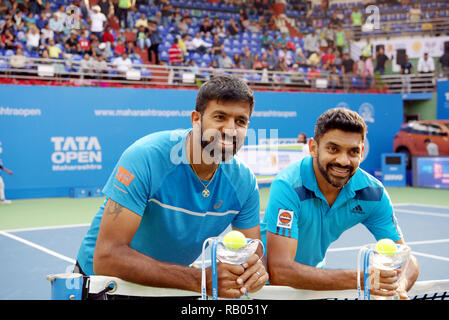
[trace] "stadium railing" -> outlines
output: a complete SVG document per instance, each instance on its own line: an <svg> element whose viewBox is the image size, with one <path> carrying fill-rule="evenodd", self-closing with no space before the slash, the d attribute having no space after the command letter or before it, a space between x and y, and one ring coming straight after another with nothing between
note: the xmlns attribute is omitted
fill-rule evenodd
<svg viewBox="0 0 449 320"><path fill-rule="evenodd" d="M253 89L270 90L311 91L352 91L367 90L380 92L399 93L403 91L403 77L399 74L368 77L366 83L361 77L336 75L310 74L303 72L291 72L257 70L207 68L180 66L133 64L128 72L119 72L112 63L106 63L106 69L84 68L79 60L61 59L26 58L25 66L21 68L15 68L10 65L11 56L2 56L0 60L0 80L11 79L24 80L31 79L71 83L75 85L86 85L115 84L144 86L186 87L196 88L215 74L222 73L233 74L245 79ZM449 70L439 70L434 73L410 75L411 92L435 92L436 79L449 77ZM335 81L332 84L332 76Z"/></svg>

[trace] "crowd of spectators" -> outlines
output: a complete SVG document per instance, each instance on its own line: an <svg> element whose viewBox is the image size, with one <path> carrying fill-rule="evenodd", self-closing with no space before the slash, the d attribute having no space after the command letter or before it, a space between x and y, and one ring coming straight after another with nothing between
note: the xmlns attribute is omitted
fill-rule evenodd
<svg viewBox="0 0 449 320"><path fill-rule="evenodd" d="M298 41L279 31L276 18L270 8L272 0L223 0L227 4L240 8L238 13L226 20L215 15L205 15L199 10L173 7L168 0L98 0L97 4L91 6L88 0L72 0L65 5L43 0L0 0L0 51L11 50L15 52L11 65L22 68L26 62L22 57L61 58L79 58L82 70L103 73L107 71L107 62L113 64L115 72L125 72L130 69L133 63L142 63L141 51L146 51L149 62L157 64L165 63L175 66L180 66L272 71L298 73L289 77L281 77L279 81L302 82L315 86L318 78L327 78L329 88L345 88L355 87L368 89L373 86L374 72L384 73L389 60L382 51L374 52L369 40L357 61L351 60L348 44L355 38L363 17L359 7L355 7L350 14L346 14L340 9L328 12L329 1L323 1L319 9L323 13L316 18L310 1L288 1L288 7L305 12L303 23L310 27L310 32ZM257 46L241 45L238 52L230 51L228 43L233 39L241 39L242 34L256 34ZM161 33L161 27L170 30L170 46L160 49L167 41ZM416 20L419 15L418 8L410 11L410 19ZM148 8L153 8L152 14L137 10L142 4ZM351 21L352 29L342 28L346 19ZM113 28L112 21L116 21L118 28ZM208 60L201 59L207 54Z"/></svg>

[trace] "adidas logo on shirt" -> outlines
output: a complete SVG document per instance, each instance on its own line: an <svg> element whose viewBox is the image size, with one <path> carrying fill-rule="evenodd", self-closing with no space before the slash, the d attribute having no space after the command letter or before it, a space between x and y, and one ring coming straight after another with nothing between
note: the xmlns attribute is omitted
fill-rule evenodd
<svg viewBox="0 0 449 320"><path fill-rule="evenodd" d="M352 213L361 214L365 214L365 213L360 205L358 205L351 210Z"/></svg>

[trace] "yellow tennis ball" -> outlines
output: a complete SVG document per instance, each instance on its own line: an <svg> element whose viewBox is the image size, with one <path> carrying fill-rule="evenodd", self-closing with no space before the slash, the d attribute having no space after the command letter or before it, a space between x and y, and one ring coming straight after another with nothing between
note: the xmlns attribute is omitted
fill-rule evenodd
<svg viewBox="0 0 449 320"><path fill-rule="evenodd" d="M244 234L238 231L234 230L229 232L224 236L222 241L225 246L232 250L237 250L245 246L246 244L246 238Z"/></svg>
<svg viewBox="0 0 449 320"><path fill-rule="evenodd" d="M390 239L381 239L376 243L375 250L381 254L386 255L394 255L396 252L397 248L395 243Z"/></svg>

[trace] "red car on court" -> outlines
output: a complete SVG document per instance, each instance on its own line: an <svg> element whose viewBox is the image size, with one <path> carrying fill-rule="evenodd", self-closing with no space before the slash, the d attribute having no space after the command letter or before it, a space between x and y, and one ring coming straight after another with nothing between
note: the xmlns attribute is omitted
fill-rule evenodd
<svg viewBox="0 0 449 320"><path fill-rule="evenodd" d="M400 130L394 137L393 150L395 152L401 152L406 154L407 164L407 168L411 169L411 156L424 156L429 155L426 146L426 141L427 139L434 143L438 146L438 153L442 156L449 156L449 119L445 120L437 120L415 121L402 124Z"/></svg>

